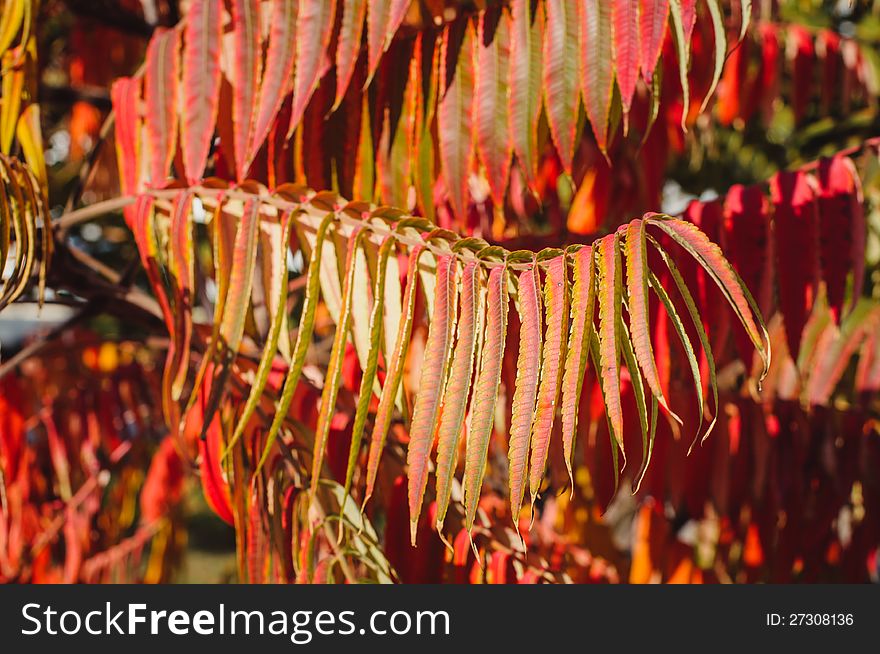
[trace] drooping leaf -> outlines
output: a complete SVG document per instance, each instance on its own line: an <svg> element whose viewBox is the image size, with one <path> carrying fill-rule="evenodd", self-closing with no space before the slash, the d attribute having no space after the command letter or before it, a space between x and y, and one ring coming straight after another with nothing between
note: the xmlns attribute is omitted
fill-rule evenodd
<svg viewBox="0 0 880 654"><path fill-rule="evenodd" d="M277 296L273 303L275 308L272 316L268 335L265 342L253 383L244 407L236 425L227 447L231 448L244 433L249 421L257 407L264 391L277 352L280 335L285 322L288 287L288 276L287 257L291 228L291 221L294 211L289 209L280 215L280 242L276 254L281 260L281 264L278 268L280 278L276 284Z"/></svg>
<svg viewBox="0 0 880 654"><path fill-rule="evenodd" d="M141 79L136 77L120 77L111 85L111 97L115 120L115 141L118 167L120 171L120 191L125 194L134 194L138 188L140 153L140 118L138 108L141 92ZM129 222L128 216L133 212L127 211L126 215Z"/></svg>
<svg viewBox="0 0 880 654"><path fill-rule="evenodd" d="M701 112L705 109L714 92L723 71L727 52L727 47L726 34L721 7L718 0L707 0L709 11L714 32L714 64L712 80L709 88L702 102Z"/></svg>
<svg viewBox="0 0 880 654"><path fill-rule="evenodd" d="M862 293L864 275L866 231L861 182L852 160L845 156L837 155L829 159L821 159L817 172L817 179L819 186L818 207L822 277L826 284L829 303L839 317L842 313L847 287L848 277L852 274L852 285L849 308L853 307Z"/></svg>
<svg viewBox="0 0 880 654"><path fill-rule="evenodd" d="M470 261L464 267L462 274L458 330L449 377L444 391L438 430L436 485L437 514L436 521L437 531L441 532L448 507L457 460L460 440L463 434L465 415L473 373L476 348L479 309L481 304L480 284L481 280L481 269L477 261Z"/></svg>
<svg viewBox="0 0 880 654"><path fill-rule="evenodd" d="M487 459L489 443L494 422L496 401L501 378L501 367L507 331L508 292L507 287L507 265L494 266L489 275L487 294L487 311L484 341L481 353L479 370L472 394L470 416L467 432L467 442L464 478L465 528L470 532L473 527Z"/></svg>
<svg viewBox="0 0 880 654"><path fill-rule="evenodd" d="M202 178L210 150L218 107L221 77L222 2L218 0L206 0L191 4L184 30L183 65L181 82L184 108L181 114L180 136L183 165L188 182L192 185Z"/></svg>
<svg viewBox="0 0 880 654"><path fill-rule="evenodd" d="M177 130L178 56L178 31L159 28L150 43L147 52L144 86L147 117L146 124L147 140L150 150L150 183L155 189L164 187L175 151Z"/></svg>
<svg viewBox="0 0 880 654"><path fill-rule="evenodd" d="M801 334L817 294L820 273L818 215L814 189L810 179L803 171L782 171L770 179L770 197L774 207L774 225L776 242L780 245L776 249L777 278L779 291L779 302L784 318L789 351L796 354L799 350Z"/></svg>
<svg viewBox="0 0 880 654"><path fill-rule="evenodd" d="M538 262L534 261L529 269L522 271L519 276L518 305L521 322L515 388L511 405L510 433L508 440L508 468L511 515L518 530L519 516L524 492L532 430L532 423L535 416L542 356L542 308L541 283Z"/></svg>
<svg viewBox="0 0 880 654"><path fill-rule="evenodd" d="M532 425L530 475L529 483L532 505L536 500L544 474L552 429L557 409L566 353L570 304L566 254L561 254L549 260L544 289L544 299L546 322L546 329L542 356L541 375L536 408Z"/></svg>
<svg viewBox="0 0 880 654"><path fill-rule="evenodd" d="M650 85L653 80L653 75L662 51L663 44L667 31L667 25L669 13L669 0L638 0L639 9L638 13L639 21L639 63L643 77Z"/></svg>
<svg viewBox="0 0 880 654"><path fill-rule="evenodd" d="M410 252L407 274L407 285L404 294L403 306L394 349L386 363L386 376L371 435L368 459L364 505L371 496L378 471L378 466L392 418L392 413L403 373L405 356L409 345L417 290L419 283L419 260L425 250L423 246L416 246Z"/></svg>
<svg viewBox="0 0 880 654"><path fill-rule="evenodd" d="M298 42L297 31L299 0L272 0L269 34L264 68L259 85L259 98L253 111L253 130L249 144L245 169L250 166L267 137L278 115L285 97L289 91L296 58L296 47Z"/></svg>
<svg viewBox="0 0 880 654"><path fill-rule="evenodd" d="M577 6L570 0L547 0L546 5L546 27L543 46L543 76L544 102L551 134L565 171L571 175L577 128L580 88L576 63L579 52Z"/></svg>
<svg viewBox="0 0 880 654"><path fill-rule="evenodd" d="M509 117L509 134L514 153L529 185L534 187L537 171L537 132L536 127L541 108L541 92L542 50L544 26L543 3L536 4L533 12L531 0L512 0L511 5L512 19L511 28Z"/></svg>
<svg viewBox="0 0 880 654"><path fill-rule="evenodd" d="M244 205L234 244L229 284L225 308L221 323L220 336L224 348L233 353L237 352L242 340L253 281L257 250L256 242L260 219L260 202L256 199L248 199Z"/></svg>
<svg viewBox="0 0 880 654"><path fill-rule="evenodd" d="M281 428L285 419L299 381L308 348L311 342L320 292L320 281L324 258L325 241L336 215L328 212L321 221L316 231L314 244L312 248L307 273L302 313L290 364L272 422L266 438L266 443L258 467L262 467Z"/></svg>
<svg viewBox="0 0 880 654"><path fill-rule="evenodd" d="M638 77L639 65L639 41L638 0L614 0L611 2L613 55L612 59L624 113L629 112Z"/></svg>
<svg viewBox="0 0 880 654"><path fill-rule="evenodd" d="M391 284L387 283L389 269L393 273L397 271L395 254L396 240L389 235L383 242L379 250L373 294L373 304L370 316L369 329L369 340L370 346L369 355L362 373L357 405L352 431L352 437L349 454L345 482L345 492L343 497L347 497L351 486L371 400L373 396L373 386L377 371L386 299L386 287L398 283L398 279L392 277ZM389 267L389 261L395 261L393 269Z"/></svg>
<svg viewBox="0 0 880 654"><path fill-rule="evenodd" d="M642 460L641 471L646 470L651 454L650 449L649 424L643 379L639 369L632 341L625 322L621 316L618 326L619 340L622 357L628 372L631 386L636 405L642 437ZM638 475L633 484L634 493L641 480L641 475ZM655 401L656 396L652 396Z"/></svg>
<svg viewBox="0 0 880 654"><path fill-rule="evenodd" d="M599 305L599 365L607 416L612 436L624 457L624 466L626 460L623 442L623 417L620 393L620 373L619 366L620 350L618 327L622 296L622 284L619 260L619 239L618 232L605 236L596 243L597 252L596 263Z"/></svg>
<svg viewBox="0 0 880 654"><path fill-rule="evenodd" d="M361 48L362 33L368 2L364 0L344 0L341 10L342 18L335 56L336 74L336 95L333 107L333 111L340 106L347 91L352 78Z"/></svg>
<svg viewBox="0 0 880 654"><path fill-rule="evenodd" d="M613 85L613 72L609 63L612 59L612 40L611 3L598 0L578 0L578 8L580 67L581 90L587 115L600 150L606 152L608 145L608 125Z"/></svg>
<svg viewBox="0 0 880 654"><path fill-rule="evenodd" d="M438 134L443 175L455 214L461 224L465 225L468 200L468 178L472 163L473 148L472 117L474 78L474 61L473 54L474 40L472 22L465 17L447 26L444 31L440 58L442 90L437 110Z"/></svg>
<svg viewBox="0 0 880 654"><path fill-rule="evenodd" d="M577 427L579 403L586 371L591 337L594 331L595 291L594 259L592 247L586 246L575 251L573 264L574 280L572 291L570 325L562 388L561 420L564 457L573 491L574 483L571 464Z"/></svg>
<svg viewBox="0 0 880 654"><path fill-rule="evenodd" d="M474 100L474 128L478 153L485 169L494 204L499 207L503 206L509 175L512 150L508 129L508 103L510 64L510 19L506 12L499 7L481 12L477 31Z"/></svg>
<svg viewBox="0 0 880 654"><path fill-rule="evenodd" d="M390 23L390 13L392 0L372 0L367 7L367 42L368 64L367 85L371 80L379 65L380 59L385 47L385 39Z"/></svg>
<svg viewBox="0 0 880 654"><path fill-rule="evenodd" d="M443 391L451 360L452 344L456 320L456 281L457 265L452 255L442 255L438 258L436 271L437 283L434 298L434 310L428 333L421 369L420 378L410 429L410 440L407 452L408 480L408 492L410 515L411 543L415 545L417 527L428 476L428 462L438 424Z"/></svg>
<svg viewBox="0 0 880 654"><path fill-rule="evenodd" d="M679 76L682 89L682 116L681 121L682 129L686 129L686 124L689 112L690 94L688 76L690 38L693 29L695 0L670 0L670 10L678 59Z"/></svg>
<svg viewBox="0 0 880 654"><path fill-rule="evenodd" d="M773 283L773 260L771 223L768 203L760 187L735 185L726 194L724 206L728 247L727 256L747 287L755 293L757 303L763 315L769 315L772 301ZM740 357L747 363L752 361L754 350L747 334L738 329L734 335Z"/></svg>
<svg viewBox="0 0 880 654"><path fill-rule="evenodd" d="M672 259L652 237L652 243L666 265L681 297L684 302L706 358L709 380L709 385L713 395L714 409L713 417L703 436L704 442L716 424L719 408L716 369L709 339L692 295L680 272ZM704 411L702 375L689 339L675 308L662 288L658 288L660 283L652 273L651 284L654 288L677 332L684 348L691 370L698 402L699 413L701 422L691 446L693 448L700 436ZM769 364L769 344L766 357ZM754 309L754 304L750 299L750 304Z"/></svg>
<svg viewBox="0 0 880 654"><path fill-rule="evenodd" d="M232 116L234 157L236 166L236 177L240 182L247 174L247 163L254 130L254 109L256 105L260 73L261 36L259 23L260 7L258 0L232 0L233 51L234 65Z"/></svg>
<svg viewBox="0 0 880 654"><path fill-rule="evenodd" d="M651 392L657 399L660 406L680 424L681 420L669 407L663 393L651 343L651 334L649 322L646 234L644 221L637 219L627 224L625 245L626 261L626 281L632 343L635 356ZM639 371L630 371L630 375L637 375Z"/></svg>
<svg viewBox="0 0 880 654"><path fill-rule="evenodd" d="M692 255L710 275L718 286L734 310L763 361L765 375L770 361L769 339L760 314L751 295L717 245L713 243L695 226L680 220L653 216L646 219L652 224L657 226Z"/></svg>
<svg viewBox="0 0 880 654"><path fill-rule="evenodd" d="M288 139L300 123L308 103L317 87L323 72L334 24L336 0L300 0L296 32L296 66L294 76L293 95L290 124L288 131Z"/></svg>
<svg viewBox="0 0 880 654"><path fill-rule="evenodd" d="M176 401L180 398L189 367L190 351L190 344L192 333L192 312L195 279L194 268L192 209L194 197L192 193L183 193L175 198L171 214L170 239L171 243L170 252L169 270L175 281L175 298L174 315L176 323L172 344L169 348L169 361L164 372L166 378L171 384L171 398Z"/></svg>
<svg viewBox="0 0 880 654"><path fill-rule="evenodd" d="M310 489L312 496L316 493L321 476L324 460L324 455L342 376L342 365L351 327L352 292L356 268L354 264L356 254L366 233L362 227L356 227L348 239L341 310L333 340L323 392L315 432Z"/></svg>

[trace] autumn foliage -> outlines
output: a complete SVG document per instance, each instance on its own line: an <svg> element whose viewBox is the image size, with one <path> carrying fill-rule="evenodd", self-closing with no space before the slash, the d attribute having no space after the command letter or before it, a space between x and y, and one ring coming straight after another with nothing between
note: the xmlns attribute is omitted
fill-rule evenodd
<svg viewBox="0 0 880 654"><path fill-rule="evenodd" d="M230 534L229 569L211 576L243 582L700 583L877 580L880 545L880 429L880 306L877 295L880 158L876 17L863 6L803 9L810 3L703 0L429 0L160 0L110 3L112 11L86 11L75 2L21 0L0 7L0 259L4 260L0 320L33 304L64 307L66 318L3 349L0 371L0 581L171 582L188 573L203 525Z"/></svg>

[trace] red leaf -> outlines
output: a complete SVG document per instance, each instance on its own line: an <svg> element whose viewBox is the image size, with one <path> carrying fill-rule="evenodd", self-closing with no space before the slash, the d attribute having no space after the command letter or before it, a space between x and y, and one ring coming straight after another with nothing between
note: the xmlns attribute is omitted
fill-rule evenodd
<svg viewBox="0 0 880 654"><path fill-rule="evenodd" d="M182 82L184 109L182 113L181 136L181 146L183 163L188 183L193 184L202 177L210 149L218 107L221 76L222 3L218 0L205 0L192 4L188 14L184 34Z"/></svg>
<svg viewBox="0 0 880 654"><path fill-rule="evenodd" d="M796 123L801 123L805 116L811 97L814 86L815 51L812 35L805 27L796 24L790 26L788 31L787 58L793 62L792 74L794 87L792 104Z"/></svg>
<svg viewBox="0 0 880 654"><path fill-rule="evenodd" d="M580 48L580 67L581 87L586 113L601 152L606 152L607 146L608 122L613 86L612 70L609 64L612 58L611 43L611 12L607 2L596 0L579 0L578 13Z"/></svg>
<svg viewBox="0 0 880 654"><path fill-rule="evenodd" d="M860 179L853 163L849 158L839 155L829 159L821 159L818 169L819 194L818 201L822 275L827 287L829 305L839 320L842 311L848 276L852 272L853 282L851 308L861 295L864 275L866 228Z"/></svg>
<svg viewBox="0 0 880 654"><path fill-rule="evenodd" d="M629 112L638 76L639 62L639 39L638 0L613 0L612 8L613 40L613 62L625 114Z"/></svg>
<svg viewBox="0 0 880 654"><path fill-rule="evenodd" d="M650 84L652 80L652 76L660 56L667 30L669 7L669 0L638 0L639 10L639 57L640 67L645 80Z"/></svg>
<svg viewBox="0 0 880 654"><path fill-rule="evenodd" d="M815 299L819 280L818 217L814 189L808 176L802 171L790 172L786 171L776 174L770 181L770 196L774 207L775 219L776 257L780 305L784 318L789 350L795 358L799 350L802 331Z"/></svg>
<svg viewBox="0 0 880 654"><path fill-rule="evenodd" d="M257 154L277 118L285 97L288 93L295 60L295 55L298 0L273 0L270 27L265 65L259 91L259 100L254 109L253 118L254 122L253 131L244 168L246 170Z"/></svg>
<svg viewBox="0 0 880 654"><path fill-rule="evenodd" d="M145 73L145 99L147 115L146 125L147 137L150 150L150 185L155 188L165 187L168 174L175 152L177 128L178 50L179 41L177 31L159 28L148 46Z"/></svg>
<svg viewBox="0 0 880 654"><path fill-rule="evenodd" d="M760 187L735 185L728 191L724 205L727 239L727 256L747 287L752 292L763 315L769 316L772 302L773 282L771 227L768 203ZM748 335L741 330L735 330L735 342L741 359L746 362L752 361L754 350Z"/></svg>
<svg viewBox="0 0 880 654"><path fill-rule="evenodd" d="M333 32L336 0L301 0L299 10L296 35L296 67L295 71L291 120L288 132L288 138L300 122L310 99L325 69L327 50Z"/></svg>
<svg viewBox="0 0 880 654"><path fill-rule="evenodd" d="M232 0L233 47L234 67L232 114L234 157L236 164L236 179L242 180L247 172L247 162L253 128L253 120L260 74L259 54L261 50L259 22L259 2L255 0Z"/></svg>
<svg viewBox="0 0 880 654"><path fill-rule="evenodd" d="M444 85L438 108L438 134L443 175L456 217L461 225L467 224L468 182L472 161L472 119L474 76L473 45L474 40L472 22L465 18L448 25L443 34L441 58L441 80Z"/></svg>
<svg viewBox="0 0 880 654"><path fill-rule="evenodd" d="M116 80L111 87L111 96L115 120L115 138L118 166L120 170L121 193L128 196L137 192L140 178L139 171L140 118L138 109L141 93L141 78L122 77ZM131 228L132 212L126 210L126 220Z"/></svg>

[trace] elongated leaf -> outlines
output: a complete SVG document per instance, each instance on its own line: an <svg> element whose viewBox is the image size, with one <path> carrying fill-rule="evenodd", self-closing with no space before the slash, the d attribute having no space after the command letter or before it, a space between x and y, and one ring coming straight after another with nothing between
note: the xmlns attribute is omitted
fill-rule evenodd
<svg viewBox="0 0 880 654"><path fill-rule="evenodd" d="M464 483L465 514L465 529L472 531L487 460L489 443L493 427L496 401L501 379L501 368L506 338L508 301L507 280L507 264L493 268L489 276L487 294L487 314L483 348L481 352L479 372L472 393L470 417L468 425Z"/></svg>
<svg viewBox="0 0 880 654"><path fill-rule="evenodd" d="M316 493L321 476L327 439L341 381L343 361L351 327L352 292L356 268L354 264L356 254L366 233L361 227L356 227L348 241L341 311L337 324L330 355L324 389L323 389L315 433L310 490L313 496Z"/></svg>
<svg viewBox="0 0 880 654"><path fill-rule="evenodd" d="M564 169L571 175L577 126L580 91L577 62L579 50L576 4L568 0L548 0L546 4L546 28L543 45L543 73L544 103L552 137Z"/></svg>
<svg viewBox="0 0 880 654"><path fill-rule="evenodd" d="M534 187L537 170L537 132L536 127L541 108L541 92L542 50L544 27L543 4L537 3L533 14L531 0L511 0L512 19L511 28L509 126L510 139L514 153L529 185Z"/></svg>
<svg viewBox="0 0 880 654"><path fill-rule="evenodd" d="M367 0L344 0L342 7L342 18L335 57L336 71L336 95L333 107L333 111L340 106L350 83L361 48L362 33L367 6Z"/></svg>
<svg viewBox="0 0 880 654"><path fill-rule="evenodd" d="M414 133L414 161L413 174L418 206L428 220L434 220L435 211L433 196L433 190L435 182L434 164L435 160L435 152L432 128L439 85L440 52L442 48L433 47L432 51L426 53L422 51L431 40L423 37L418 40L418 58L423 72L421 76L423 83L420 106L423 108Z"/></svg>
<svg viewBox="0 0 880 654"><path fill-rule="evenodd" d="M384 309L386 298L386 286L399 283L399 279L391 279L391 284L387 283L388 263L396 259L391 258L394 253L396 241L389 235L383 242L379 251L373 295L373 302L369 325L369 356L363 369L353 427L347 467L343 497L348 497L361 444L371 399L373 395L373 385L376 378L382 333ZM395 266L392 272L397 270Z"/></svg>
<svg viewBox="0 0 880 654"><path fill-rule="evenodd" d="M123 194L129 195L137 192L139 179L140 123L138 108L141 92L141 80L135 77L129 78L118 78L111 86L111 97L115 120L115 139L117 162L120 172L120 189ZM133 220L133 211L126 211L126 221L130 224Z"/></svg>
<svg viewBox="0 0 880 654"><path fill-rule="evenodd" d="M626 229L625 249L626 259L627 292L632 342L636 359L644 375L647 385L660 404L677 422L681 423L681 419L670 409L664 396L654 357L651 341L651 332L649 323L646 236L644 221L638 219L629 223ZM633 375L639 372L630 371Z"/></svg>
<svg viewBox="0 0 880 654"><path fill-rule="evenodd" d="M688 76L690 37L693 25L689 6L694 4L696 0L670 0L670 9L678 59L679 77L682 90L682 114L681 123L682 129L686 129L686 124L689 112L690 94Z"/></svg>
<svg viewBox="0 0 880 654"><path fill-rule="evenodd" d="M254 109L256 105L260 71L261 38L259 21L260 11L259 0L231 0L232 10L234 70L232 113L232 123L234 131L234 151L236 167L236 178L240 181L247 175L249 152L254 131Z"/></svg>
<svg viewBox="0 0 880 654"><path fill-rule="evenodd" d="M150 149L150 182L152 187L161 188L165 186L167 177L175 151L177 128L178 58L178 31L159 28L150 42L147 52L144 87L147 116L146 125L147 138Z"/></svg>
<svg viewBox="0 0 880 654"><path fill-rule="evenodd" d="M366 369L368 364L370 346L370 327L371 303L370 272L367 260L367 243L356 252L354 262L355 268L352 292L352 335L352 340L360 367L362 371Z"/></svg>
<svg viewBox="0 0 880 654"><path fill-rule="evenodd" d="M757 304L763 315L769 315L773 300L773 272L772 229L768 203L761 188L757 186L744 187L740 185L733 185L726 194L724 208L726 225L728 258L742 279L746 287L755 291ZM734 335L737 349L742 360L748 364L752 361L754 349L747 334L738 329Z"/></svg>
<svg viewBox="0 0 880 654"><path fill-rule="evenodd" d="M509 175L512 150L508 129L508 103L510 64L510 19L506 12L499 7L481 12L479 20L476 47L475 85L474 94L474 125L478 153L485 169L494 204L499 207L503 206Z"/></svg>
<svg viewBox="0 0 880 654"><path fill-rule="evenodd" d="M394 37L405 18L413 0L390 0L389 16L386 29L384 50L387 50L391 41Z"/></svg>
<svg viewBox="0 0 880 654"><path fill-rule="evenodd" d="M667 25L669 13L669 0L638 0L639 12L639 62L642 74L646 82L650 85L653 80L653 75L662 51L663 44L667 31Z"/></svg>
<svg viewBox="0 0 880 654"><path fill-rule="evenodd" d="M457 460L459 443L463 433L465 415L474 367L479 312L481 303L480 282L482 272L477 261L471 261L464 266L462 275L458 331L449 378L444 391L438 433L436 483L437 516L436 521L437 530L441 533L448 507Z"/></svg>
<svg viewBox="0 0 880 654"><path fill-rule="evenodd" d="M188 183L194 184L202 178L211 146L219 100L221 74L222 2L218 0L206 0L191 4L184 30L182 81L183 105L181 128L181 147L183 164Z"/></svg>
<svg viewBox="0 0 880 654"><path fill-rule="evenodd" d="M508 438L509 464L508 468L511 515L517 530L524 491L533 422L536 410L542 353L542 304L540 275L538 264L535 260L530 268L521 272L519 276L518 305L521 322L515 388L511 405L510 433Z"/></svg>
<svg viewBox="0 0 880 654"><path fill-rule="evenodd" d="M774 225L776 241L780 244L776 249L779 302L784 318L789 351L795 356L799 349L801 334L817 294L820 274L818 213L814 189L810 178L802 171L782 171L770 179L770 197L774 207Z"/></svg>
<svg viewBox="0 0 880 654"><path fill-rule="evenodd" d="M409 345L417 290L419 282L419 260L425 249L421 246L417 246L410 251L407 275L407 285L404 295L403 307L394 350L386 364L386 376L372 431L369 450L364 505L372 495L378 470L378 466L390 425L395 401L403 373L405 356Z"/></svg>
<svg viewBox="0 0 880 654"><path fill-rule="evenodd" d="M254 111L254 124L245 168L248 168L268 135L278 115L285 97L289 90L296 59L297 27L299 0L272 0L271 15L265 66L260 83L259 98Z"/></svg>
<svg viewBox="0 0 880 654"><path fill-rule="evenodd" d="M694 257L710 275L721 290L742 323L764 364L764 376L769 365L770 356L769 339L761 316L748 290L743 284L736 272L724 257L719 247L713 243L697 228L689 223L676 219L646 218L650 223L659 227Z"/></svg>
<svg viewBox="0 0 880 654"><path fill-rule="evenodd" d="M367 17L368 71L366 88L378 67L385 44L385 39L390 23L390 13L392 0L371 0L367 7Z"/></svg>
<svg viewBox="0 0 880 654"><path fill-rule="evenodd" d="M639 41L638 0L612 0L612 21L613 63L624 112L628 114L638 77L639 63Z"/></svg>
<svg viewBox="0 0 880 654"><path fill-rule="evenodd" d="M192 213L193 193L184 193L176 196L171 214L171 253L169 269L175 282L175 315L176 326L174 332L175 337L169 350L169 363L164 372L166 376L172 382L171 394L172 400L179 401L185 383L189 365L192 330L192 310L195 278L194 265Z"/></svg>
<svg viewBox="0 0 880 654"><path fill-rule="evenodd" d="M619 366L620 346L618 342L618 324L621 307L622 286L618 250L618 233L605 236L598 241L596 265L598 278L599 298L599 361L606 411L612 435L624 457L624 466L626 460L623 442L623 417L620 394Z"/></svg>
<svg viewBox="0 0 880 654"><path fill-rule="evenodd" d="M692 295L679 271L672 259L652 237L651 242L660 255L667 267L680 295L685 303L694 328L697 333L706 358L709 377L709 385L713 395L714 411L712 420L703 435L702 440L706 439L715 426L719 409L716 373L716 369L709 339ZM663 304L682 342L692 371L701 419L701 423L690 449L695 445L700 436L704 411L702 383L700 369L693 352L693 348L673 306L667 303L668 295L666 299L658 290L658 296ZM656 287L656 279L651 282Z"/></svg>
<svg viewBox="0 0 880 654"><path fill-rule="evenodd" d="M273 420L267 435L265 447L257 469L263 466L285 419L298 384L309 346L311 342L320 292L320 281L324 246L328 233L336 217L334 213L327 213L321 221L317 229L308 267L302 313L291 360Z"/></svg>
<svg viewBox="0 0 880 654"><path fill-rule="evenodd" d="M723 71L727 52L726 32L721 8L718 0L707 0L710 15L714 32L714 64L712 80L709 88L702 102L701 112L705 109L714 92Z"/></svg>
<svg viewBox="0 0 880 654"><path fill-rule="evenodd" d="M293 94L290 125L288 131L288 139L302 119L306 107L322 75L326 53L333 31L336 0L300 0L296 34L296 67L294 79Z"/></svg>
<svg viewBox="0 0 880 654"><path fill-rule="evenodd" d="M242 340L252 287L257 250L256 241L260 218L260 202L256 199L248 199L245 203L243 213L235 239L229 285L226 303L220 330L220 336L223 346L231 353L237 353Z"/></svg>
<svg viewBox="0 0 880 654"><path fill-rule="evenodd" d="M572 294L569 337L564 370L562 390L561 419L564 457L573 491L574 483L571 465L578 419L578 410L589 353L591 335L594 331L595 281L593 259L593 248L584 246L575 252L573 265L574 279Z"/></svg>
<svg viewBox="0 0 880 654"><path fill-rule="evenodd" d="M818 206L822 275L826 284L829 303L838 317L842 315L848 277L852 274L851 300L849 304L850 310L862 294L864 274L866 227L860 178L852 160L844 156L838 155L832 158L820 160L817 177L819 184Z"/></svg>
<svg viewBox="0 0 880 654"><path fill-rule="evenodd" d="M597 144L602 152L606 152L608 144L608 125L613 86L612 59L612 41L611 2L599 0L578 0L578 11L581 91L583 96L586 113L591 125Z"/></svg>
<svg viewBox="0 0 880 654"><path fill-rule="evenodd" d="M461 225L466 225L468 197L468 178L472 164L473 144L472 109L473 105L474 65L473 51L474 43L473 29L470 19L464 18L447 26L443 35L441 55L441 79L445 85L438 105L438 133L442 170L454 212Z"/></svg>
<svg viewBox="0 0 880 654"><path fill-rule="evenodd" d="M407 454L411 542L415 545L417 527L428 476L428 462L438 423L443 391L451 359L452 343L456 320L456 278L457 266L453 255L441 255L437 262L437 284L435 293L433 318L430 324L421 369L420 380L410 430L410 439Z"/></svg>
<svg viewBox="0 0 880 654"><path fill-rule="evenodd" d="M280 278L276 287L278 293L268 335L261 356L252 386L245 404L227 448L232 448L238 440L244 433L248 423L259 403L267 383L278 348L279 339L286 316L286 309L288 289L288 268L286 264L291 228L291 218L294 212L290 210L283 212L280 218L280 237L281 241L276 255L282 258L283 265L278 267Z"/></svg>
<svg viewBox="0 0 880 654"><path fill-rule="evenodd" d="M650 457L649 425L643 380L637 363L633 346L625 321L621 319L618 325L618 330L621 353L629 374L632 390L636 405L642 437L642 460L641 471L646 471ZM641 475L638 475L633 484L633 492L636 491L641 480Z"/></svg>
<svg viewBox="0 0 880 654"><path fill-rule="evenodd" d="M566 255L562 254L549 260L544 289L544 302L546 309L546 328L542 360L541 375L536 409L532 425L530 480L530 489L532 504L536 501L545 469L552 430L558 403L566 354L567 338L569 331L569 291Z"/></svg>

